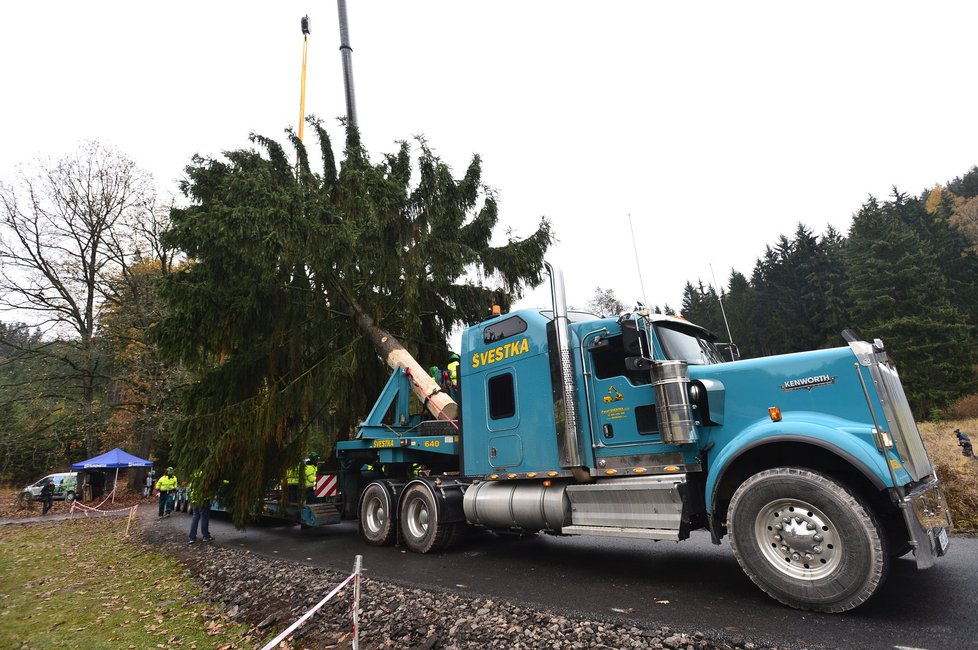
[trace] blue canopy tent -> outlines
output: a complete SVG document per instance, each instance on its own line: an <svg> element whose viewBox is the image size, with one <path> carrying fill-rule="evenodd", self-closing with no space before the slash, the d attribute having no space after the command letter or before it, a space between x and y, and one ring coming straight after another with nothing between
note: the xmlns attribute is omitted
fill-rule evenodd
<svg viewBox="0 0 978 650"><path fill-rule="evenodd" d="M72 470L107 469L115 468L115 481L113 485L117 484L119 468L152 467L153 463L135 456L124 451L118 448L112 450L92 458L72 464ZM114 490L113 492L112 502L114 503Z"/></svg>

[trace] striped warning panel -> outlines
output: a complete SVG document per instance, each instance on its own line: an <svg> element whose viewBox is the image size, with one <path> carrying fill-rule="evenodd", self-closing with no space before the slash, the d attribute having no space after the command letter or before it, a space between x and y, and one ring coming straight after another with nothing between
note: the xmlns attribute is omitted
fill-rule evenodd
<svg viewBox="0 0 978 650"><path fill-rule="evenodd" d="M338 484L336 475L318 475L314 488L314 492L317 497L323 497L336 495L338 490Z"/></svg>

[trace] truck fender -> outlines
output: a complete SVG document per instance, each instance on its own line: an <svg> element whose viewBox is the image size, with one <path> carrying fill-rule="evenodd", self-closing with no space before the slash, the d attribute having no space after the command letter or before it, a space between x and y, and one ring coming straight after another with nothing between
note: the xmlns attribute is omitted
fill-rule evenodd
<svg viewBox="0 0 978 650"><path fill-rule="evenodd" d="M464 490L469 485L449 477L436 477L420 477L410 481L398 491L397 512L401 510L400 496L412 485L422 485L427 490L438 507L439 521L445 523L466 522L463 507Z"/></svg>
<svg viewBox="0 0 978 650"><path fill-rule="evenodd" d="M705 493L709 495L708 512L715 518L717 491L726 471L733 465L734 461L749 451L768 444L783 442L798 442L820 447L840 457L859 472L880 491L889 487L889 471L882 456L873 443L845 432L838 426L842 422L832 424L810 420L793 420L777 422L762 421L746 429L732 441L723 447L717 457L710 462L710 470L706 480ZM854 426L867 428L856 423L844 422L850 430Z"/></svg>
<svg viewBox="0 0 978 650"><path fill-rule="evenodd" d="M377 484L383 487L387 494L389 507L388 514L392 521L397 521L399 513L399 506L400 496L404 488L404 484L399 484L394 481L386 479L381 479L368 482L359 494L357 502L357 514L361 512L363 496L368 485Z"/></svg>

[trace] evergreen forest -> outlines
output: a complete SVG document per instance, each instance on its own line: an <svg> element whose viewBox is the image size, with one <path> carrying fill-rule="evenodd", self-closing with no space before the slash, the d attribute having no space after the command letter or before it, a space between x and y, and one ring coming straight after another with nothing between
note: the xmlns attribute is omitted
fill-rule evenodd
<svg viewBox="0 0 978 650"><path fill-rule="evenodd" d="M708 328L724 341L730 336L743 358L771 355L845 345L840 332L849 327L866 340L881 339L897 365L917 419L939 418L952 402L976 390L978 303L978 167L942 186L911 196L895 189L887 200L869 198L854 215L847 234L829 227L819 236L804 224L798 224L793 234L766 245L749 276L733 269L724 288L687 282L679 315Z"/></svg>

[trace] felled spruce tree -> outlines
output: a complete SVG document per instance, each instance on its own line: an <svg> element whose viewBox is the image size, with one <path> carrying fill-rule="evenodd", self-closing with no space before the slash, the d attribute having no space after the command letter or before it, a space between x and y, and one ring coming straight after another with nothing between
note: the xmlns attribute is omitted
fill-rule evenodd
<svg viewBox="0 0 978 650"><path fill-rule="evenodd" d="M543 218L531 236L492 246L498 215L494 192L482 183L480 157L474 156L461 180L419 139L416 168L408 142L372 164L355 128L347 127L345 151L337 172L329 136L317 120L309 120L320 142L321 172L312 171L304 144L289 133L294 156L273 140L252 134L256 148L227 152L222 160L194 157L181 188L191 205L173 211L166 241L185 252L188 263L162 280L161 291L170 309L155 328L163 353L183 362L198 377L184 394L185 415L174 433L173 459L187 472L200 468L200 481L213 491L221 490L239 526L268 486L280 482L289 468L299 465L311 439L329 441L346 437L355 422L366 415L388 372L382 361L391 346L402 345L422 363L443 363L447 357L447 340L454 327L482 320L493 301L505 306L528 285L542 281L544 253L553 240L549 222Z"/></svg>

